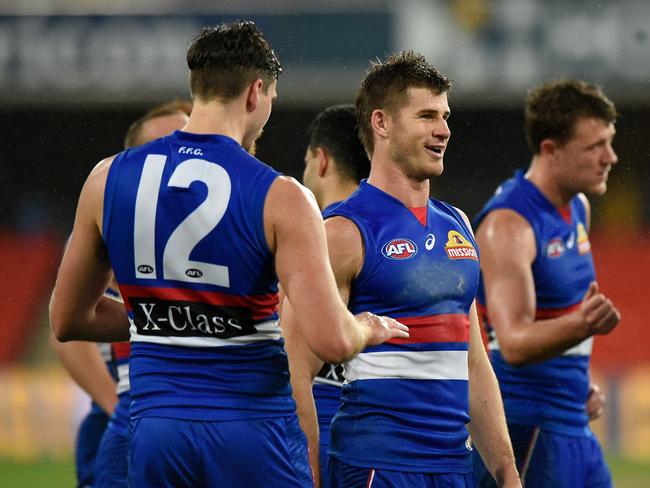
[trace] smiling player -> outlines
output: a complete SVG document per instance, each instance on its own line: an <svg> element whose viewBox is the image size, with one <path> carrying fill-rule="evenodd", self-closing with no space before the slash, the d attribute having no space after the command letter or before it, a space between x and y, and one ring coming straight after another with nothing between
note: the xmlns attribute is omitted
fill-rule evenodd
<svg viewBox="0 0 650 488"><path fill-rule="evenodd" d="M410 326L410 339L389 340L386 344L369 347L346 365L341 405L332 422L327 487L384 487L473 486L471 452L466 425L493 473L505 487L520 486L507 434L497 383L482 345L474 301L479 278L478 255L471 230L464 214L448 204L429 198L430 179L443 173L443 158L451 134L446 121L450 113L447 97L451 82L421 56L412 52L401 52L373 65L358 91L356 105L360 137L371 159L370 176L351 197L325 215L330 258L341 296L353 312L366 309L395 318ZM291 316L291 307L285 302L283 322L292 369L294 391L306 393L297 398L304 425L309 414L315 424L315 414L309 393L312 379L322 365L305 344ZM311 449L318 448L312 438Z"/></svg>

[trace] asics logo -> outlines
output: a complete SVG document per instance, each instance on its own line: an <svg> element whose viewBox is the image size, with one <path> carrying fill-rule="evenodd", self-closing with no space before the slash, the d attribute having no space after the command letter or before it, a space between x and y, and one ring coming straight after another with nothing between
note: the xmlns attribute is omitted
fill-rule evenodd
<svg viewBox="0 0 650 488"><path fill-rule="evenodd" d="M425 249L429 251L432 250L435 244L435 236L432 234L428 234L425 243Z"/></svg>

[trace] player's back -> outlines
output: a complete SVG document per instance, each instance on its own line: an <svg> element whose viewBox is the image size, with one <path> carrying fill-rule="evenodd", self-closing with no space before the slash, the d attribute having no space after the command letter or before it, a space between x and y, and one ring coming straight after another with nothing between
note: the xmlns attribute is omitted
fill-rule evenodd
<svg viewBox="0 0 650 488"><path fill-rule="evenodd" d="M158 416L194 420L224 420L293 414L295 408L290 393L287 362L277 321L277 284L272 255L264 235L263 212L266 195L278 173L249 155L237 142L225 136L191 134L178 131L169 136L119 154L113 162L107 179L104 203L103 235L131 323L130 381L132 399L131 418Z"/></svg>

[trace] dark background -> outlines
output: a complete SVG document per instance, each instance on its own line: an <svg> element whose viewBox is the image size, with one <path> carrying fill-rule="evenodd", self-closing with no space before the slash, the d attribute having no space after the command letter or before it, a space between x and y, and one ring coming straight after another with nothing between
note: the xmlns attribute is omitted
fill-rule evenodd
<svg viewBox="0 0 650 488"><path fill-rule="evenodd" d="M26 231L53 230L63 236L70 231L77 199L82 185L89 172L98 161L121 150L124 135L130 123L155 104L144 105L75 107L70 105L5 109L1 114L0 153L0 226ZM489 109L455 105L452 97L451 140L445 159L445 173L433 182L433 196L458 206L472 216L490 196L501 181L510 176L515 169L528 166L530 158L523 129L523 110L519 107ZM648 195L648 166L644 163L650 159L650 108L638 109L622 106L614 146L620 160L610 174L608 194L594 200L594 229L625 226L640 229L650 224L650 203ZM320 107L309 107L286 104L277 104L258 144L257 158L287 174L301 179L306 145L305 129Z"/></svg>

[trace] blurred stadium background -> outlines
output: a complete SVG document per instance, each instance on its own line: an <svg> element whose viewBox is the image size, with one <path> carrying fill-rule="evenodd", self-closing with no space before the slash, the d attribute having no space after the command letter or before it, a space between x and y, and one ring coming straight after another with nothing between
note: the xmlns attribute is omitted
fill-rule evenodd
<svg viewBox="0 0 650 488"><path fill-rule="evenodd" d="M594 375L609 394L608 415L592 425L610 455L617 487L650 486L650 332L645 315L650 296L644 283L650 276L650 136L650 3L645 0L347 0L218 0L1 0L0 11L0 279L3 284L0 319L0 486L69 486L73 484L72 447L76 424L88 408L88 400L67 378L47 344L48 328L46 306L65 238L70 233L78 193L88 172L99 159L120 150L127 125L154 104L174 98L187 98L185 49L200 27L238 18L249 18L260 24L285 66L279 82L279 98L258 148L259 158L293 177L302 175L306 125L317 111L328 104L352 101L369 60L406 47L421 52L455 81L450 122L453 135L447 155L445 175L434 183L434 195L474 214L504 178L530 161L522 127L525 90L552 77L578 77L601 84L621 111L615 147L621 160L610 175L609 192L594 202L592 241L601 287L621 309L624 320L612 335L596 340L593 362Z"/></svg>

